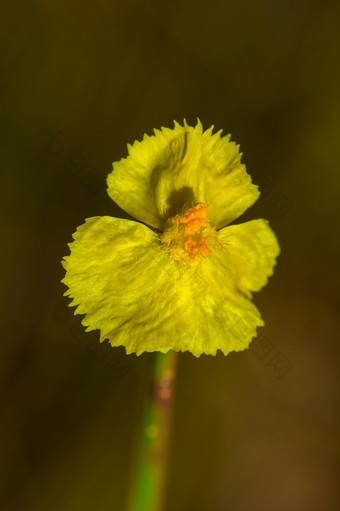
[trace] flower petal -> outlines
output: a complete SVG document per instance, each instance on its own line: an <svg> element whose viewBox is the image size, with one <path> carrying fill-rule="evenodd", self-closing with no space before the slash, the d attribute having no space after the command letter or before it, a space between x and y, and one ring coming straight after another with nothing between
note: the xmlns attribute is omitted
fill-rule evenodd
<svg viewBox="0 0 340 511"><path fill-rule="evenodd" d="M109 339L112 346L125 346L127 353L140 354L145 351L190 351L198 357L203 353L214 355L219 348L224 354L246 348L256 332L256 327L264 324L256 307L239 292L233 280L233 275L225 261L225 247L217 249L196 268L183 268L163 250L158 235L147 227L136 222L108 217L95 217L86 220L74 235L74 241L70 244L71 254L64 259L63 264L66 270L66 275L63 281L70 289L65 293L74 299L70 306L78 305L75 313L86 314L82 322L88 330L101 329L100 340Z"/></svg>
<svg viewBox="0 0 340 511"><path fill-rule="evenodd" d="M87 331L101 329L100 340L109 339L112 346L125 345L127 353L135 352L139 354L145 351L158 351L165 352L172 348L169 344L172 326L171 316L176 298L172 280L168 278L167 265L169 258L160 247L159 237L149 228L137 222L109 217L94 217L86 220L85 224L80 226L74 236L74 241L70 244L71 254L64 258L63 265L66 270L66 275L63 281L70 289L64 293L74 299L70 306L78 305L75 314L87 314L81 323L87 327ZM168 330L163 337L158 333L163 330Z"/></svg>
<svg viewBox="0 0 340 511"><path fill-rule="evenodd" d="M269 276L273 274L273 269L276 263L276 259L280 252L280 248L276 236L265 219L258 219L241 224L228 226L218 232L218 237L224 246L226 254L225 264L232 273L235 282L239 290L250 298L252 291L259 291L267 282Z"/></svg>
<svg viewBox="0 0 340 511"><path fill-rule="evenodd" d="M241 161L238 145L230 141L230 136L221 137L221 131L212 135L213 126L204 132L199 119L196 127L189 127L185 121L183 127L176 123L174 129L164 128L155 131L154 137L145 135L142 142L136 141L132 146L128 146L129 156L113 164L113 170L107 179L109 195L118 205L135 218L162 231L166 219L175 215L199 202L207 205L212 226L219 230L238 217L257 200L259 193Z"/></svg>
<svg viewBox="0 0 340 511"><path fill-rule="evenodd" d="M192 294L191 299L191 305L188 304L192 323L195 327L187 341L190 345L190 351L197 356L203 353L215 355L219 349L226 355L233 351L240 351L246 349L255 335L257 327L265 325L258 310L253 303L240 293L232 280L232 276L225 264L225 256L224 251L214 249L209 257L203 261L202 265L196 269L196 274L192 280L191 285Z"/></svg>

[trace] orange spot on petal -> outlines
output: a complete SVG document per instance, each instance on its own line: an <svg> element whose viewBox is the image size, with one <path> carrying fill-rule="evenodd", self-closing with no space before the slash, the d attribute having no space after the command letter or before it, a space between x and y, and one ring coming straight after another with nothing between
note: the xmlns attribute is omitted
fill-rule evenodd
<svg viewBox="0 0 340 511"><path fill-rule="evenodd" d="M207 219L207 206L201 203L197 203L194 207L187 210L184 215L180 219L180 223L187 223L185 231L188 234L193 234L198 231L199 231L204 223L206 217Z"/></svg>
<svg viewBox="0 0 340 511"><path fill-rule="evenodd" d="M184 246L190 258L194 258L196 254L199 250L196 246L196 242L191 239L193 238L188 238L188 240L186 240Z"/></svg>
<svg viewBox="0 0 340 511"><path fill-rule="evenodd" d="M211 252L211 251L207 245L205 238L201 238L199 242L199 247L200 253L201 253L203 257L208 257Z"/></svg>
<svg viewBox="0 0 340 511"><path fill-rule="evenodd" d="M184 246L189 256L189 257L193 259L197 254L200 254L204 257L208 257L211 252L204 237L200 239L198 244L190 237L185 242Z"/></svg>

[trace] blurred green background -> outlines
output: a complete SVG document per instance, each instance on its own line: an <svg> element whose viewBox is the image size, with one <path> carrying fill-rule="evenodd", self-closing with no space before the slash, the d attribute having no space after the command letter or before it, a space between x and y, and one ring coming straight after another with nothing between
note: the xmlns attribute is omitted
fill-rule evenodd
<svg viewBox="0 0 340 511"><path fill-rule="evenodd" d="M186 352L180 356L166 511L337 510L337 472L339 457L338 365L339 361L339 221L340 57L339 2L326 0L194 1L79 1L35 0L17 4L6 1L1 2L2 71L1 204L1 394L1 510L124 511L139 414L150 361L149 355L126 357L124 350L99 345L97 332L85 334L78 317L67 307L61 262L72 234L86 217L101 215L124 216L106 194L105 179L113 161L127 155L126 145L162 126L172 127L174 119L194 124L198 115L206 129L212 124L240 144L248 170L263 192L260 200L241 219L268 218L283 248L274 277L255 300L266 322L250 350L225 356L195 358Z"/></svg>

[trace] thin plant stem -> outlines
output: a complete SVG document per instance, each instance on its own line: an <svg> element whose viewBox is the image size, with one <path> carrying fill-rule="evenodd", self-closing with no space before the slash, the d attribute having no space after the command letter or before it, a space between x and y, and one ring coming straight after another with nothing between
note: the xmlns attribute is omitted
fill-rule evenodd
<svg viewBox="0 0 340 511"><path fill-rule="evenodd" d="M167 466L170 431L171 427L172 408L174 385L176 373L178 353L173 351L164 354L157 352L153 353L151 385L145 401L137 463L130 495L128 511L163 511L163 502Z"/></svg>

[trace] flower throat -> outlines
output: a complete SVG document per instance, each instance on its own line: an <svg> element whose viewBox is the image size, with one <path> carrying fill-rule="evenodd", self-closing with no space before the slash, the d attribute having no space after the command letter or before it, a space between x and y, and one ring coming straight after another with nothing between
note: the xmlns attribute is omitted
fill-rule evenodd
<svg viewBox="0 0 340 511"><path fill-rule="evenodd" d="M196 266L201 264L202 260L210 255L212 245L216 244L217 240L217 235L215 230L210 225L208 218L208 210L206 205L202 203L198 203L193 207L188 209L183 213L170 218L167 222L163 233L160 237L163 247L168 253L171 258L188 266Z"/></svg>

